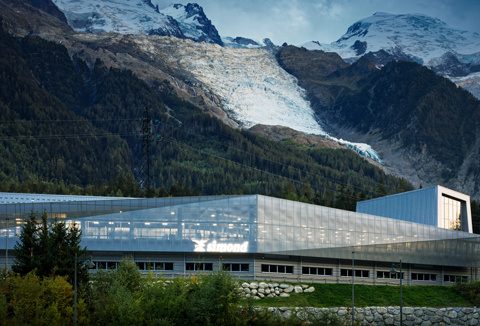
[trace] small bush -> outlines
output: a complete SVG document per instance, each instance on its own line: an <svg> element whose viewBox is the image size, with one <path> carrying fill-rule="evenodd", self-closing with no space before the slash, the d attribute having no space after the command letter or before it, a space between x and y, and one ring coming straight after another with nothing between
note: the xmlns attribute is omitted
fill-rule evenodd
<svg viewBox="0 0 480 326"><path fill-rule="evenodd" d="M454 287L454 291L470 302L471 304L475 306L479 306L480 304L480 281L476 281L468 283L463 283L457 282Z"/></svg>

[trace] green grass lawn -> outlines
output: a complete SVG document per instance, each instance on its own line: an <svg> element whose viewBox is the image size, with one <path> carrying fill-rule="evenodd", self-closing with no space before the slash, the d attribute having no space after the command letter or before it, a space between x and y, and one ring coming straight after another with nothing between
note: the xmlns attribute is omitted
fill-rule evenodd
<svg viewBox="0 0 480 326"><path fill-rule="evenodd" d="M286 298L268 298L254 301L253 305L274 307L276 306L305 307L334 307L338 306L349 307L352 305L352 287L348 284L310 284L315 287L315 291L311 293L291 294L291 296ZM472 306L467 300L454 292L453 287L441 286L403 286L403 306L418 307L445 307ZM355 307L376 306L400 306L400 286L372 285L355 285Z"/></svg>

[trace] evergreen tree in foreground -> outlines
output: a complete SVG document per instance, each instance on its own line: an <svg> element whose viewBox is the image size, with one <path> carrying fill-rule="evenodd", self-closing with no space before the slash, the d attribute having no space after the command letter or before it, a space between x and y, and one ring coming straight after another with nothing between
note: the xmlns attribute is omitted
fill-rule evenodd
<svg viewBox="0 0 480 326"><path fill-rule="evenodd" d="M32 211L25 224L23 225L19 239L14 248L15 259L12 268L13 271L23 276L34 270L37 276L44 277L55 275L67 276L68 281L73 285L74 279L74 274L75 254L79 257L86 256L86 248L81 248L81 232L76 223L68 226L62 221L55 219L49 221L47 217L47 213L43 212L38 223L38 213ZM88 280L88 271L79 264L77 271L77 276L78 284L85 284Z"/></svg>

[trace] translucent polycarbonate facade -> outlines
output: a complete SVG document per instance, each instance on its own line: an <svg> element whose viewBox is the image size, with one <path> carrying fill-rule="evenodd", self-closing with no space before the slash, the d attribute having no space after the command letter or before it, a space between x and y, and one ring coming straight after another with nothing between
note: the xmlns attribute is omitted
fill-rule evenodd
<svg viewBox="0 0 480 326"><path fill-rule="evenodd" d="M46 212L48 216L63 219L70 224L75 220L81 228L83 245L90 251L113 252L129 252L240 253L271 254L287 256L350 259L354 250L356 259L378 261L402 261L406 263L475 267L479 266L480 239L477 235L394 219L313 205L258 195L240 196L196 197L106 200L52 203L31 203L0 205L0 218L2 222L0 233L0 250L5 248L7 233L9 250L13 248L21 229L21 223L32 211Z"/></svg>
<svg viewBox="0 0 480 326"><path fill-rule="evenodd" d="M470 197L447 188L439 186L434 186L403 193L357 202L356 212L386 217L454 230L458 230L473 233L470 203Z"/></svg>

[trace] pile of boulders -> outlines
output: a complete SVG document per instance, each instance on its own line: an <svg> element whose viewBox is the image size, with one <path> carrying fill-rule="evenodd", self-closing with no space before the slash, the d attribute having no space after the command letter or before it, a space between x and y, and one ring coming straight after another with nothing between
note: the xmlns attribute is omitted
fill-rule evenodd
<svg viewBox="0 0 480 326"><path fill-rule="evenodd" d="M255 282L247 283L249 282L243 282L239 287L239 292L247 298L259 299L277 297L289 297L291 293L314 292L315 288L313 286L303 285L282 284L277 283Z"/></svg>

